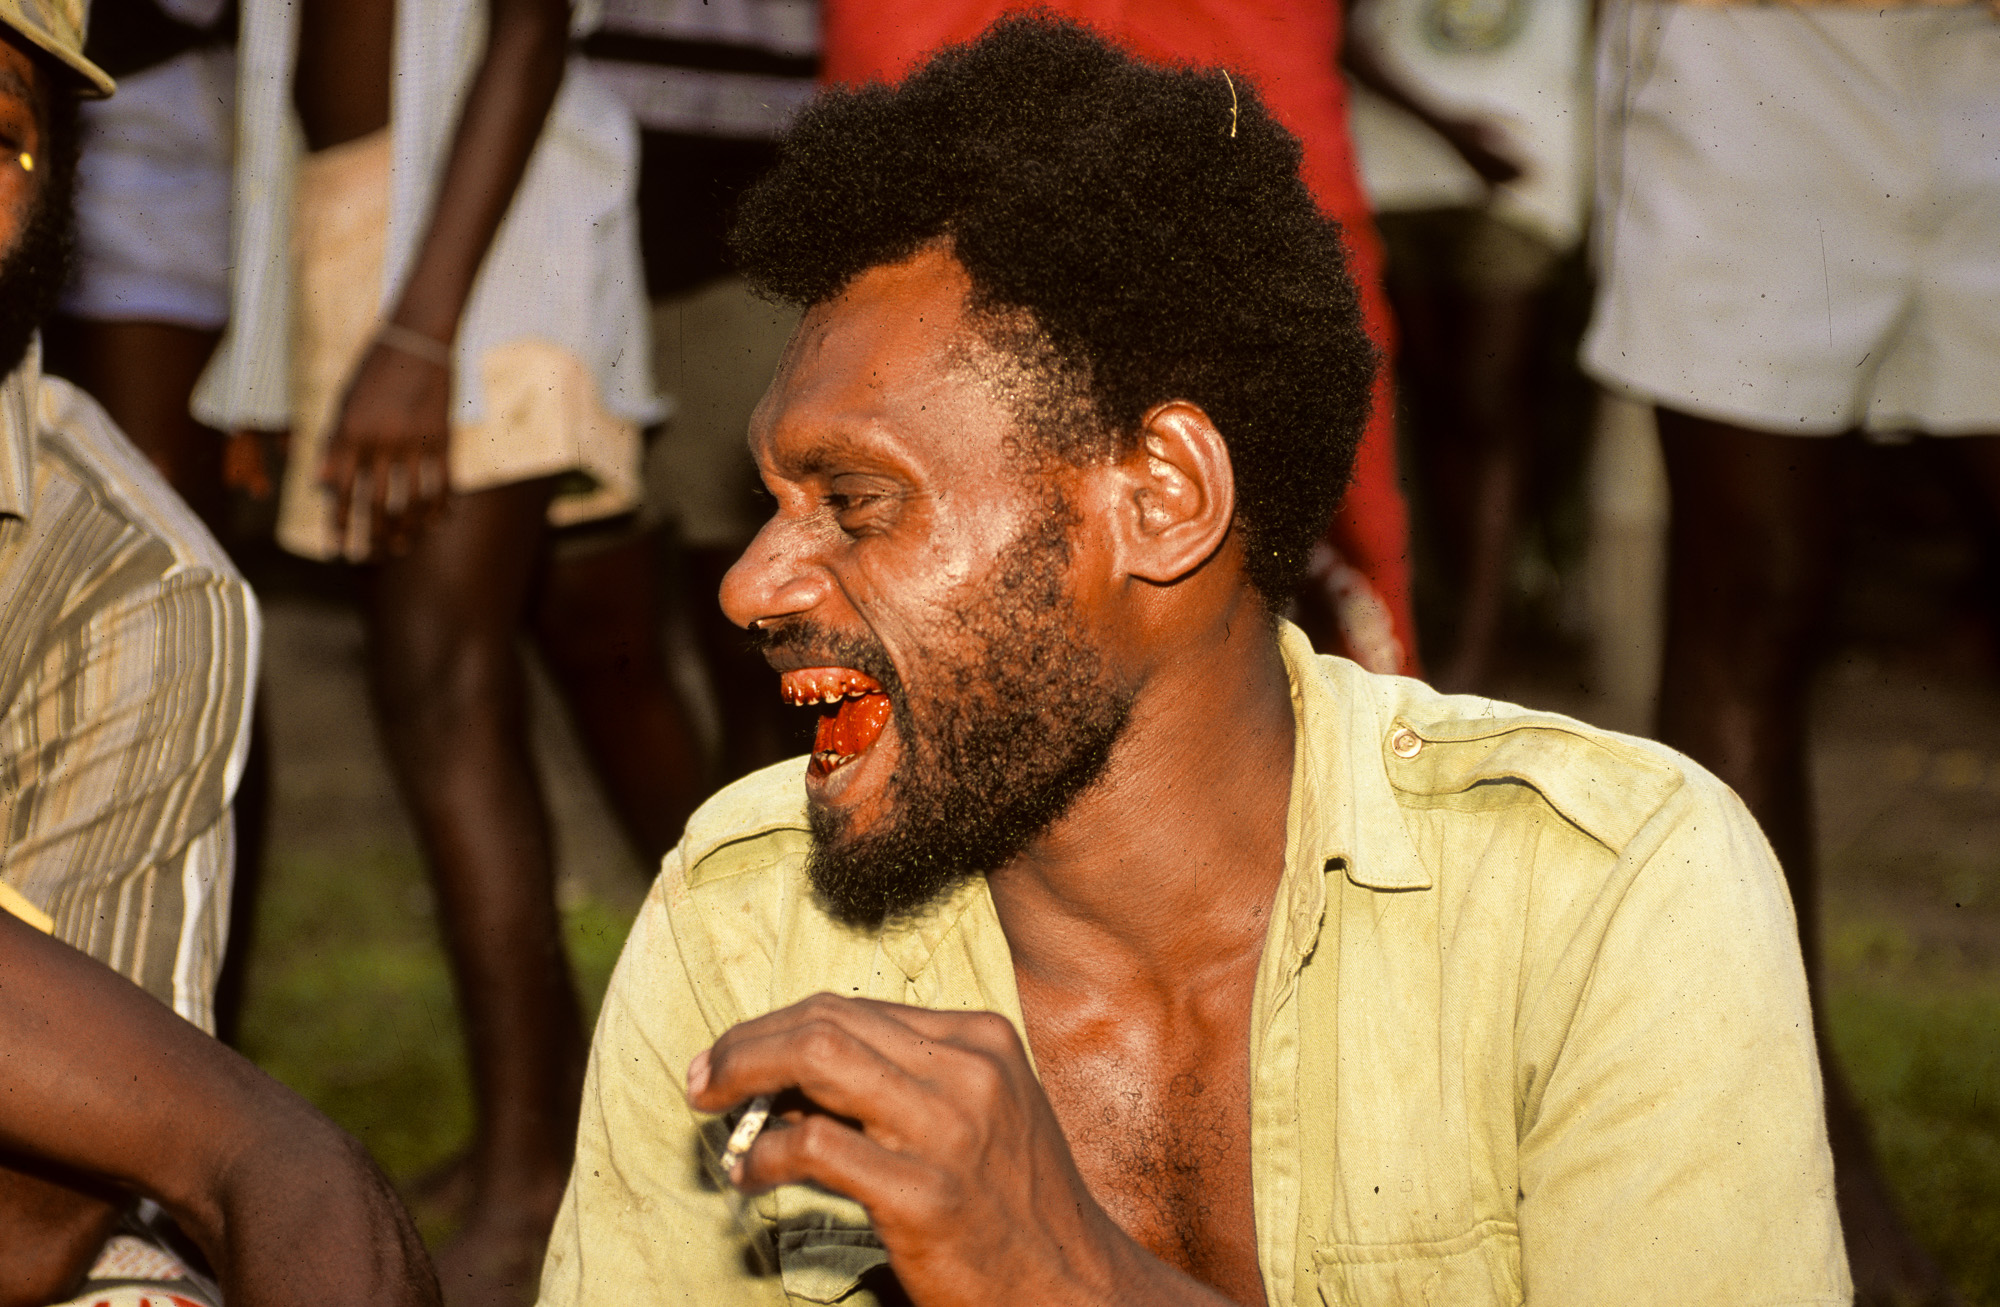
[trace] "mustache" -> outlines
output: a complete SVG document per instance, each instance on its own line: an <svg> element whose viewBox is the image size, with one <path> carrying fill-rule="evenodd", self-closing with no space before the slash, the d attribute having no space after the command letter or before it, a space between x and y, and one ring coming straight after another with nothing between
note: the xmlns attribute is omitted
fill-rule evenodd
<svg viewBox="0 0 2000 1307"><path fill-rule="evenodd" d="M884 646L871 635L840 633L807 618L784 618L753 627L747 633L750 648L768 657L779 651L786 651L813 665L849 667L867 674L879 683L892 699L901 699L900 678Z"/></svg>

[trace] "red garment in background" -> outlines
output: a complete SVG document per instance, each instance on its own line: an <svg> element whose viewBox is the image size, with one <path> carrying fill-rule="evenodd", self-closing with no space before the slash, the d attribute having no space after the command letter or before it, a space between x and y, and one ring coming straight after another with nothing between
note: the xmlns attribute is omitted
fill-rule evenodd
<svg viewBox="0 0 2000 1307"><path fill-rule="evenodd" d="M1329 540L1388 606L1409 672L1418 667L1411 602L1407 511L1397 477L1392 383L1386 362L1393 345L1393 326L1382 285L1382 254L1353 155L1338 59L1342 35L1340 6L1330 0L1048 0L1040 6L1086 23L1147 60L1223 67L1256 83L1270 112L1304 143L1303 178L1323 210L1342 224L1360 294L1365 328L1386 359L1375 385L1376 402L1358 454L1353 483L1330 529ZM924 0L916 5L879 0L823 0L823 68L828 81L847 83L898 79L942 45L972 40L1005 11L1026 6L1006 0Z"/></svg>

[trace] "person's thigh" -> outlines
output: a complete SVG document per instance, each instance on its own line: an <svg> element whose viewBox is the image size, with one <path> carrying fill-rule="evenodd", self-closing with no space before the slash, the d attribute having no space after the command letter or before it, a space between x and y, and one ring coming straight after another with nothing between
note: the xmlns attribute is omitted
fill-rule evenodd
<svg viewBox="0 0 2000 1307"><path fill-rule="evenodd" d="M441 518L419 535L408 552L375 565L371 581L371 633L377 673L387 688L404 685L430 692L446 691L479 663L511 657L544 541L546 512L556 479L541 478L452 496Z"/></svg>
<svg viewBox="0 0 2000 1307"><path fill-rule="evenodd" d="M1827 606L1835 577L1839 519L1838 440L1793 436L1738 427L1661 408L1659 426L1672 503L1670 535L1670 659L1708 655L1721 675L1752 680L1791 676Z"/></svg>

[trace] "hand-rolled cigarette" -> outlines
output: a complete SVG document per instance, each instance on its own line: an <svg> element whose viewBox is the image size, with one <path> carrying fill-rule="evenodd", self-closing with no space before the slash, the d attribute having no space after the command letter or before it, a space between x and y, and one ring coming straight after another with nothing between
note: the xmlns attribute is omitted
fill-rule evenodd
<svg viewBox="0 0 2000 1307"><path fill-rule="evenodd" d="M769 1119L773 1101L773 1095L759 1094L751 1098L730 1136L720 1160L720 1168L725 1176L730 1176L759 1136Z"/></svg>

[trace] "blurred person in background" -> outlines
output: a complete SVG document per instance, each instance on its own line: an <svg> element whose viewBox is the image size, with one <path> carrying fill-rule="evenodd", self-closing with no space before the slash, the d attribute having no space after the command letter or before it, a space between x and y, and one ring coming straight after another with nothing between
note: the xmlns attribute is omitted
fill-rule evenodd
<svg viewBox="0 0 2000 1307"><path fill-rule="evenodd" d="M66 279L79 97L108 95L113 81L82 53L83 6L0 0L0 450L0 828L0 905L121 974L197 1028L212 1029L214 987L226 940L233 837L230 804L244 761L259 631L255 600L211 536L86 394L41 370L38 329L53 309ZM64 1275L88 1269L130 1203L129 1196L39 1173L12 1152L0 1164L0 1244L24 1257L57 1251Z"/></svg>
<svg viewBox="0 0 2000 1307"><path fill-rule="evenodd" d="M1598 247L1603 278L1583 361L1601 381L1655 406L1671 494L1667 630L1657 733L1712 768L1742 796L1769 836L1791 885L1811 976L1819 983L1818 872L1805 747L1806 696L1833 590L1841 529L1837 474L1843 434L1953 436L1967 479L2000 505L2000 14L1982 4L1734 5L1626 0L1606 12L1599 39ZM1822 1043L1839 1201L1861 1304L1957 1303L1959 1299L1896 1212L1853 1093Z"/></svg>
<svg viewBox="0 0 2000 1307"><path fill-rule="evenodd" d="M92 0L86 53L119 82L116 97L82 106L76 204L76 268L49 332L49 366L89 391L213 530L220 524L223 488L221 439L193 418L188 401L228 318L230 201L235 99L234 12L229 0Z"/></svg>
<svg viewBox="0 0 2000 1307"><path fill-rule="evenodd" d="M278 524L279 544L306 558L364 562L370 684L389 757L414 816L439 902L470 1052L477 1110L463 1223L438 1260L447 1301L485 1304L525 1301L570 1160L584 1059L580 1009L561 940L550 833L527 739L520 631L528 627L551 528L612 520L637 508L641 427L662 416L652 383L632 197L636 144L628 113L568 57L573 17L565 0L247 0L242 11L232 318L196 394L195 413L217 429L290 432ZM692 752L682 747L655 759L661 823L675 826L696 799Z"/></svg>
<svg viewBox="0 0 2000 1307"><path fill-rule="evenodd" d="M1495 5L1453 0L1361 0L1352 13L1344 59L1353 79L1352 122L1359 163L1387 251L1387 287L1398 330L1399 395L1408 418L1421 525L1449 598L1449 640L1431 661L1433 682L1448 691L1490 692L1496 652L1514 576L1516 531L1538 429L1549 416L1536 382L1551 328L1553 288L1566 258L1581 241L1588 199L1588 0L1509 0Z"/></svg>
<svg viewBox="0 0 2000 1307"><path fill-rule="evenodd" d="M819 72L818 12L815 0L606 0L602 19L583 47L599 77L629 105L641 129L639 196L641 243L652 313L654 374L673 411L647 453L643 521L649 553L658 556L657 532L671 532L687 620L718 709L720 733L717 781L725 782L802 751L780 701L769 693L768 669L714 602L723 575L760 527L769 507L746 443L750 415L771 377L798 317L796 311L755 297L734 269L724 236L737 199L776 160L775 138L813 89ZM677 827L654 853L654 861L681 836Z"/></svg>
<svg viewBox="0 0 2000 1307"><path fill-rule="evenodd" d="M1390 312L1382 287L1382 254L1349 139L1346 96L1339 70L1344 14L1339 0L1243 0L1216 6L1130 4L1117 0L1064 0L1042 7L1095 28L1145 59L1227 66L1255 81L1274 117L1303 142L1303 177L1323 210L1342 225L1369 337L1383 357L1373 408L1348 492L1314 561L1298 612L1301 624L1321 648L1346 654L1373 671L1418 673L1419 663L1411 602L1408 517L1397 475L1393 386L1388 361L1394 340ZM1025 6L1006 0L934 0L916 9L871 0L823 0L825 80L838 85L898 79L943 45L970 40L1002 13Z"/></svg>

